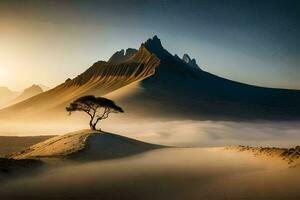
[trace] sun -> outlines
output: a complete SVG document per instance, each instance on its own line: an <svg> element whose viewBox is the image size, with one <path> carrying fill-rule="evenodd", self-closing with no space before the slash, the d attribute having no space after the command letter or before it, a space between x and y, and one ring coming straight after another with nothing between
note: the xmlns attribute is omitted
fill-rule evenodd
<svg viewBox="0 0 300 200"><path fill-rule="evenodd" d="M4 68L0 67L0 76L1 78L3 74L4 76Z"/></svg>
<svg viewBox="0 0 300 200"><path fill-rule="evenodd" d="M0 85L2 82L2 84L7 81L8 77L8 73L7 69L2 67L1 65L0 67Z"/></svg>
<svg viewBox="0 0 300 200"><path fill-rule="evenodd" d="M6 69L2 67L0 67L0 77L4 77L6 73Z"/></svg>

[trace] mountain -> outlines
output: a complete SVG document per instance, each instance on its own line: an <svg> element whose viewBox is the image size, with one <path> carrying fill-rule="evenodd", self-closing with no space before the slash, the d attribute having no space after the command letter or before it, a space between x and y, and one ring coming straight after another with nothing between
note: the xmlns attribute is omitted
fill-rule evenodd
<svg viewBox="0 0 300 200"><path fill-rule="evenodd" d="M120 90L110 94L108 96L118 101L122 105L126 105L125 110L134 110L137 115L143 115L180 118L189 119L217 120L282 120L299 119L300 115L300 107L298 103L300 99L300 91L294 90L266 88L249 85L225 79L204 71L200 68L195 66L191 67L191 63L196 63L185 54L181 60L178 56L171 55L162 45L160 40L156 36L148 40L143 45L145 48L158 57L160 63L156 68L155 74L140 82L137 86L132 86L131 90L138 90L138 92L128 95ZM137 107L149 108L146 113L143 109L137 109ZM118 93L122 93L121 97Z"/></svg>
<svg viewBox="0 0 300 200"><path fill-rule="evenodd" d="M161 146L140 141L122 136L110 133L94 131L90 130L79 131L70 133L63 135L54 137L40 143L34 145L18 153L11 154L11 158L15 159L42 158L64 158L86 160L98 160L109 159L127 156L136 154L155 149L162 148Z"/></svg>
<svg viewBox="0 0 300 200"><path fill-rule="evenodd" d="M6 87L0 87L0 108L5 106L11 101L18 96L19 93L17 92L12 91Z"/></svg>
<svg viewBox="0 0 300 200"><path fill-rule="evenodd" d="M83 73L73 79L68 79L60 85L48 91L0 111L0 118L12 116L18 111L23 116L47 116L48 120L53 112L56 119L59 114L65 116L64 107L74 99L84 95L106 96L114 100L123 107L128 116L163 118L201 119L206 120L287 120L300 118L300 91L295 90L264 88L240 83L222 78L202 70L196 63L195 59L191 59L187 54L182 58L172 55L163 47L159 38L155 36L140 45L138 50L132 49L122 50L114 54L107 62L99 61L95 63Z"/></svg>
<svg viewBox="0 0 300 200"><path fill-rule="evenodd" d="M46 86L42 84L38 84L38 85L43 91L47 91L51 89L51 87Z"/></svg>
<svg viewBox="0 0 300 200"><path fill-rule="evenodd" d="M65 111L64 107L77 97L90 94L98 96L101 96L116 90L136 81L140 81L154 74L156 65L157 67L160 61L155 55L151 53L142 45L139 50L124 62L118 63L115 59L115 62L111 62L99 61L95 63L83 73L73 79L68 79L60 85L48 91L44 92L29 99L21 102L8 108L3 109L0 113L0 117L7 118L11 116L16 117L13 113L16 112L22 112L22 116L36 116L45 112L48 112L47 116L50 117L52 113L55 118L57 117L56 111L60 112L61 115L65 116Z"/></svg>
<svg viewBox="0 0 300 200"><path fill-rule="evenodd" d="M18 97L9 103L10 105L14 105L15 104L23 101L30 98L43 92L43 90L39 85L35 85L35 84L30 87L25 89Z"/></svg>
<svg viewBox="0 0 300 200"><path fill-rule="evenodd" d="M65 111L64 107L73 100L81 96L91 94L99 96L103 95L125 86L136 81L139 81L154 74L154 69L160 63L156 56L152 54L142 45L137 53L124 62L118 63L116 60L113 64L112 62L99 61L95 63L88 69L74 79L68 79L60 85L46 92L42 93L8 108L4 109L0 112L0 115L8 119L15 111L22 112L22 116L36 116L36 112L41 113L45 111L48 116L56 111L60 112L65 117ZM58 117L55 112L55 117Z"/></svg>

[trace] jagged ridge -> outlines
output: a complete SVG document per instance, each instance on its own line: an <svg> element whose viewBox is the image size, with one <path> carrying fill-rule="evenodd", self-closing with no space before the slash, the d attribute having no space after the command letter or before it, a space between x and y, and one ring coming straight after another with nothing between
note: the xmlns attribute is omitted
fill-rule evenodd
<svg viewBox="0 0 300 200"><path fill-rule="evenodd" d="M30 115L34 114L36 106L39 108L38 112L42 112L43 110L56 109L56 108L60 109L76 98L83 95L92 95L101 96L127 85L133 82L142 80L154 74L156 67L159 65L160 61L155 55L151 53L142 45L138 51L132 55L130 59L128 59L124 62L118 63L114 63L102 61L99 61L95 63L83 73L73 79L69 79L64 83L48 91L27 100L3 110L3 115L8 116L10 111L18 109L20 111L26 112Z"/></svg>

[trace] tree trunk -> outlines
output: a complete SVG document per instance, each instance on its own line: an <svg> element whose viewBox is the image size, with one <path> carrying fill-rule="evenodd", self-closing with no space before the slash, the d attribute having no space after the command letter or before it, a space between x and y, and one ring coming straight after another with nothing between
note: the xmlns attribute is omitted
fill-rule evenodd
<svg viewBox="0 0 300 200"><path fill-rule="evenodd" d="M94 117L91 117L89 124L90 125L90 129L93 130L97 131L101 131L101 129L97 129L96 127L100 119L101 121L101 118L99 118L94 122L96 123L93 123L94 119Z"/></svg>
<svg viewBox="0 0 300 200"><path fill-rule="evenodd" d="M90 125L90 129L92 130L96 130L96 129L95 125Z"/></svg>
<svg viewBox="0 0 300 200"><path fill-rule="evenodd" d="M90 124L90 129L92 130L96 130L96 124L93 124L93 117L90 121L89 126Z"/></svg>
<svg viewBox="0 0 300 200"><path fill-rule="evenodd" d="M97 129L96 127L100 119L98 118L94 124L93 125L94 129L93 130L101 131L101 129Z"/></svg>

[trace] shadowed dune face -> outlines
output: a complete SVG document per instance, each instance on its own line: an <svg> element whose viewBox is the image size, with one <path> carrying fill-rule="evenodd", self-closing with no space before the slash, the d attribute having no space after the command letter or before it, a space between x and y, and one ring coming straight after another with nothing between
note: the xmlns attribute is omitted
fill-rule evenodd
<svg viewBox="0 0 300 200"><path fill-rule="evenodd" d="M199 148L187 149L172 149L160 149L128 158L114 160L62 166L58 168L49 168L46 173L41 173L38 177L28 178L8 182L0 188L0 197L12 198L16 199L26 197L32 199L143 199L162 199L189 199L193 200L204 199L212 200L225 199L290 199L295 200L299 198L300 194L298 187L299 169L289 169L286 163L281 161L259 160L245 153L236 153L225 151L219 148L211 149L203 149Z"/></svg>

